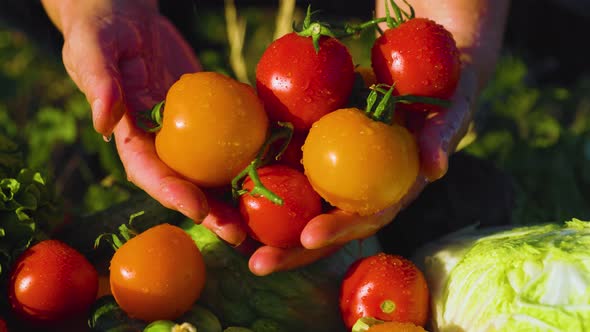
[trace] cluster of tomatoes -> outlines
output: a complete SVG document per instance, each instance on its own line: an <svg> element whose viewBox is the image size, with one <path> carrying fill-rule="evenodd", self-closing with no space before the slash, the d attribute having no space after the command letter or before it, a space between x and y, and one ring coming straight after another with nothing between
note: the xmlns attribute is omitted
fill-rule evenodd
<svg viewBox="0 0 590 332"><path fill-rule="evenodd" d="M431 20L414 17L402 11L397 17L386 17L390 27L377 38L372 49L372 70L365 76L365 91L372 91L366 109L351 106L355 79L359 76L347 47L324 26L307 18L301 31L289 33L271 43L265 50L256 67L256 88L215 72L186 73L169 90L164 104L163 119L155 137L156 150L161 160L182 176L205 188L232 188L246 227L253 238L266 245L288 248L300 245L299 235L308 221L328 208L336 208L361 215L369 215L395 204L409 191L420 170L418 147L413 134L392 114L396 104L410 112L426 112L438 106L419 101L448 100L456 89L460 72L459 54L452 35L440 25ZM277 135L286 128L292 128L290 135ZM272 149L283 141L278 152Z"/></svg>

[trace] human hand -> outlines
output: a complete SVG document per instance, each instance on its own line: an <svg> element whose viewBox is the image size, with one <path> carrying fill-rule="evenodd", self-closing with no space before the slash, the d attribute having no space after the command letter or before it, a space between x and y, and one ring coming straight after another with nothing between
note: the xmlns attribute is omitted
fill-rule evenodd
<svg viewBox="0 0 590 332"><path fill-rule="evenodd" d="M158 157L155 150L153 135L145 133L135 125L135 114L150 108L157 102L163 100L168 89L182 74L202 70L192 50L168 20L159 14L156 6L149 1L75 1L67 8L60 11L60 25L64 37L63 58L66 69L71 77L86 96L92 108L93 123L96 130L107 138L114 132L117 149L129 180L167 207L177 210L197 221L201 221L208 212L207 201L202 191L195 185L183 179L164 164Z"/></svg>

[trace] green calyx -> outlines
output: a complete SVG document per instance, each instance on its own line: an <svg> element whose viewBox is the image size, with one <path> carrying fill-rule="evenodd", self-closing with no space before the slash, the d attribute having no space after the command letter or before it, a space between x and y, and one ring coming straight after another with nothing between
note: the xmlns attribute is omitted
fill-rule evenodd
<svg viewBox="0 0 590 332"><path fill-rule="evenodd" d="M275 204L279 205L283 205L283 199L264 186L261 181L258 174L257 169L269 162L269 147L274 143L282 140L282 144L274 155L274 159L278 160L286 149L292 137L294 129L292 124L287 122L278 122L278 127L270 135L260 149L255 159L251 161L249 165L231 180L232 196L235 202L242 195L249 192L241 187L244 179L247 175L252 181L254 186L249 193L254 196L261 196L266 198Z"/></svg>
<svg viewBox="0 0 590 332"><path fill-rule="evenodd" d="M392 123L396 105L398 103L410 104L417 103L427 104L446 108L450 106L450 101L442 99L436 98L412 95L401 95L393 96L394 85L378 84L370 87L371 92L368 94L365 114L374 120L388 124Z"/></svg>
<svg viewBox="0 0 590 332"><path fill-rule="evenodd" d="M356 321L351 330L353 332L364 332L368 330L371 326L381 324L385 322L372 317L361 317Z"/></svg>
<svg viewBox="0 0 590 332"><path fill-rule="evenodd" d="M376 18L359 24L347 24L339 31L335 34L338 38L342 38L352 36L356 36L366 29L371 28L376 28L381 34L382 32L379 28L378 24L383 22L387 23L388 28L394 28L411 19L415 18L415 12L412 6L405 0L402 1L407 5L408 9L407 11L402 9L396 4L394 0L390 0L389 5L385 2L385 17ZM394 15L392 16L389 8L391 5Z"/></svg>
<svg viewBox="0 0 590 332"><path fill-rule="evenodd" d="M386 15L385 20L389 28L394 28L407 21L415 17L415 12L413 8L406 0L401 0L406 4L408 8L409 12L402 9L396 4L394 0L390 0L389 2L394 13L394 17L392 17L389 11L389 6L385 2L385 11Z"/></svg>
<svg viewBox="0 0 590 332"><path fill-rule="evenodd" d="M138 117L137 115L136 122L137 126L147 132L153 133L159 131L162 125L164 105L165 101L160 101L153 106L152 109L142 112L138 112Z"/></svg>
<svg viewBox="0 0 590 332"><path fill-rule="evenodd" d="M312 17L313 13L311 10L311 6L308 6L306 16L304 19L301 31L296 32L298 35L304 37L311 37L316 54L319 52L319 41L322 36L335 37L334 33L329 29L328 25L317 21L312 22Z"/></svg>

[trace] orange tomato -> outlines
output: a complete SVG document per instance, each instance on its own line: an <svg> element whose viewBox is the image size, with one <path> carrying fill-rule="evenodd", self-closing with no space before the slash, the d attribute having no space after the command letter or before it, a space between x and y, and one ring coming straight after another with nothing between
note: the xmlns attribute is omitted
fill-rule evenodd
<svg viewBox="0 0 590 332"><path fill-rule="evenodd" d="M151 228L131 239L120 247L113 256L110 263L110 285L113 296L121 308L131 317L147 321L176 319L190 308L199 297L204 286L206 275L205 266L201 253L192 238L181 228L167 224L162 224Z"/></svg>
<svg viewBox="0 0 590 332"><path fill-rule="evenodd" d="M369 215L396 203L406 194L416 179L419 169L418 147L413 136L403 127L396 124L391 125L370 119L358 108L349 108L337 110L324 116L312 126L303 146L303 164L305 173L316 192L331 204L345 211L357 213L363 215Z"/></svg>
<svg viewBox="0 0 590 332"><path fill-rule="evenodd" d="M420 326L417 326L411 323L391 322L384 322L386 323L372 325L366 332L426 332L426 330Z"/></svg>
<svg viewBox="0 0 590 332"><path fill-rule="evenodd" d="M199 72L184 75L169 89L165 101L162 125L155 138L156 151L161 160L174 170L200 186L211 187L229 184L233 178L251 162L266 139L268 127L268 119L262 103L251 86L215 72Z"/></svg>

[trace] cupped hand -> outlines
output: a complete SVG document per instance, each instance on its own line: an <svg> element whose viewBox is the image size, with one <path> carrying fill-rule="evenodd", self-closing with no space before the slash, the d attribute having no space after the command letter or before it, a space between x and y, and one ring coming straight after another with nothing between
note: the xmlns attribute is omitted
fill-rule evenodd
<svg viewBox="0 0 590 332"><path fill-rule="evenodd" d="M117 149L129 180L167 207L177 210L197 221L201 221L208 212L207 201L202 191L196 186L180 177L160 160L156 154L153 135L144 132L135 125L137 112L149 109L157 102L163 100L169 87L184 73L199 71L201 67L194 53L170 22L158 13L157 8L139 5L118 5L126 2L114 2L113 6L104 6L78 11L68 19L63 29L64 40L63 55L64 64L69 74L87 98L91 106L94 126L97 131L106 137L114 133Z"/></svg>

